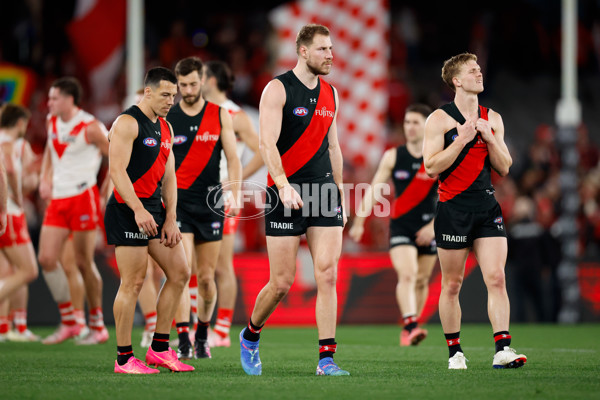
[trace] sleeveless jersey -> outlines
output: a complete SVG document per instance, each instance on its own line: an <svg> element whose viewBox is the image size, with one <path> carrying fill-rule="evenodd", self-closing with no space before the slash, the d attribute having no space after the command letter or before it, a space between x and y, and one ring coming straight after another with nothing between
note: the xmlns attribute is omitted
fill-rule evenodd
<svg viewBox="0 0 600 400"><path fill-rule="evenodd" d="M494 189L491 183L491 168L487 145L478 132L474 139L463 148L453 164L439 175L439 201L454 205L465 211L483 211L491 208L497 203L494 196ZM466 120L453 102L440 107L460 124L464 124ZM444 134L444 148L446 148L454 141L458 134L457 129L453 128ZM479 105L479 117L488 120L488 108Z"/></svg>
<svg viewBox="0 0 600 400"><path fill-rule="evenodd" d="M175 136L173 149L174 153L177 178L178 198L186 198L205 194L211 188L219 185L219 166L222 147L220 134L222 126L220 118L220 107L210 102L206 102L200 113L194 116L190 116L184 113L179 104L175 105L167 115L167 119L172 125Z"/></svg>
<svg viewBox="0 0 600 400"><path fill-rule="evenodd" d="M241 107L228 98L224 103L219 106L226 109L229 113L233 119L235 115L241 111ZM220 180L223 181L228 175L227 164L227 160L223 151L221 152L220 169ZM236 153L238 157L241 160L242 155L246 147L245 143L236 135Z"/></svg>
<svg viewBox="0 0 600 400"><path fill-rule="evenodd" d="M425 223L429 221L434 212L437 201L437 187L435 178L430 178L425 171L423 161L423 157L417 158L413 157L405 146L399 146L396 151L396 161L392 173L392 178L395 190L395 198L392 205L391 218L394 219L400 218L417 222Z"/></svg>
<svg viewBox="0 0 600 400"><path fill-rule="evenodd" d="M88 125L95 121L95 117L80 109L73 119L67 122L62 121L58 116L49 116L48 137L53 169L52 197L57 199L77 196L96 184L97 176L101 163L102 157L99 149L95 145L88 143L86 133ZM103 124L99 124L106 135L107 133Z"/></svg>
<svg viewBox="0 0 600 400"><path fill-rule="evenodd" d="M22 172L23 168L22 161L22 157L26 141L22 138L18 138L13 142L12 162L16 175L18 187L17 189L20 193L22 189ZM19 215L23 213L23 209L14 202L13 198L17 197L13 191L10 185L7 185L8 192L7 193L7 215ZM0 146L4 143L14 141L8 134L2 133L0 136Z"/></svg>
<svg viewBox="0 0 600 400"><path fill-rule="evenodd" d="M276 144L280 154L285 173L289 181L293 183L299 183L308 182L325 176L332 171L328 148L328 139L327 135L333 122L336 109L334 90L332 86L319 77L317 86L313 89L308 89L291 70L275 78L283 83L286 93L286 100L282 114L282 124L279 138ZM272 186L274 182L269 174L268 179L268 186Z"/></svg>
<svg viewBox="0 0 600 400"><path fill-rule="evenodd" d="M138 124L138 135L133 143L130 160L126 170L138 198L148 200L152 203L161 204L161 188L167 160L171 150L171 133L168 124L163 118L159 117L156 122L152 122L141 110L138 106L134 105L121 113L134 117ZM114 199L119 203L125 203L115 188L114 193Z"/></svg>

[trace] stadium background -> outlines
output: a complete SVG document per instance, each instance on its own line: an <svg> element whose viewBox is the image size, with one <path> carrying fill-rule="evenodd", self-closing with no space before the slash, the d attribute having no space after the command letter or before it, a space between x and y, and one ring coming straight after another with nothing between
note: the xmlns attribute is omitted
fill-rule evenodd
<svg viewBox="0 0 600 400"><path fill-rule="evenodd" d="M549 231L555 233L563 196L560 190L561 149L556 140L555 108L560 95L560 0L503 1L501 6L455 2L323 0L289 1L255 1L239 5L175 0L171 2L146 1L144 16L144 68L159 65L170 67L180 58L196 54L204 60L221 59L231 64L237 79L231 97L251 110L256 109L262 88L275 75L289 66L296 26L312 21L330 26L334 45L334 69L329 78L341 93L340 136L345 158L344 177L348 183L369 182L384 149L403 143L402 120L405 107L416 100L437 107L453 97L439 77L442 60L466 50L477 54L483 70L486 90L480 97L481 103L501 112L506 126L506 138L515 162L508 177L494 182L509 228L515 199L522 194L535 200L538 221ZM30 1L3 4L0 39L0 95L4 101L21 102L34 112L27 138L40 153L45 143L46 95L52 80L63 75L76 75L86 86L84 106L109 127L124 105L128 94L125 62L126 0ZM578 235L578 321L600 321L600 173L599 162L600 124L600 1L579 1L577 69L583 122L577 129L579 210L575 219ZM396 278L387 255L387 219L370 218L366 238L358 245L346 237L339 269L340 323L395 323L400 319L394 296ZM561 283L557 271L560 258L559 239L556 235L550 263L523 268L509 261L507 272L513 320L556 322L562 303ZM257 292L268 277L262 220L243 221L238 237L235 266L241 286L234 322L245 322ZM314 324L315 288L307 249L299 252L297 282L269 323ZM467 323L487 321L485 289L474 259L470 259L462 296L463 318ZM30 286L30 324L55 324L60 316L41 277ZM95 260L104 279L104 305L107 323L112 323L112 303L118 282L112 249L99 242ZM36 243L44 207L35 192L29 198L27 212L32 238ZM425 317L437 322L436 297L439 287L439 268L435 268ZM530 300L522 279L541 285L543 295Z"/></svg>

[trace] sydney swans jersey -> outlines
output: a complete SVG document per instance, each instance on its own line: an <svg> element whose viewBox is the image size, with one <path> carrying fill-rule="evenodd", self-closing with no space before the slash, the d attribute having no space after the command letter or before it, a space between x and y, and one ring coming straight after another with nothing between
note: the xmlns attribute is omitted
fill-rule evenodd
<svg viewBox="0 0 600 400"><path fill-rule="evenodd" d="M100 151L96 146L87 142L87 127L96 120L92 115L80 109L70 121L64 122L57 116L49 116L48 131L48 138L52 162L53 175L52 188L52 199L72 197L78 195L95 185L97 181L97 175L101 164L102 158ZM99 124L106 135L106 130L103 125Z"/></svg>
<svg viewBox="0 0 600 400"><path fill-rule="evenodd" d="M430 178L425 171L423 161L423 157L417 158L413 157L405 146L399 146L396 150L396 161L392 173L392 178L395 190L395 198L392 205L391 218L396 219L400 218L416 222L425 223L431 219L435 211L435 206L437 202L437 187L435 178Z"/></svg>
<svg viewBox="0 0 600 400"><path fill-rule="evenodd" d="M22 173L23 169L22 160L23 153L26 142L23 138L18 138L13 143L13 149L11 156L18 186L17 189L20 193L22 189ZM10 185L7 185L8 192L7 207L7 215L19 215L23 213L23 209L15 203L14 198L17 198ZM0 146L4 143L14 141L8 134L0 134Z"/></svg>
<svg viewBox="0 0 600 400"><path fill-rule="evenodd" d="M224 103L219 106L226 109L229 113L233 120L236 114L242 110L241 107L228 98ZM221 153L220 170L220 180L222 181L228 177L227 160L223 152ZM242 140L236 135L236 151L238 158L242 159L241 158L246 146Z"/></svg>
<svg viewBox="0 0 600 400"><path fill-rule="evenodd" d="M464 147L453 164L439 175L439 201L454 205L465 211L483 211L491 208L496 204L493 187L491 183L491 166L487 146L479 132L473 140ZM453 102L441 107L446 113L460 124L464 124L466 120ZM444 148L446 148L455 140L458 135L457 129L453 128L444 134ZM488 108L479 105L479 117L488 120Z"/></svg>
<svg viewBox="0 0 600 400"><path fill-rule="evenodd" d="M161 200L161 187L166 165L171 149L171 133L168 124L163 118L159 117L154 123L135 105L121 113L134 117L138 124L138 137L133 141L131 156L126 171L133 185L137 197L141 199L148 199L150 202L160 204ZM114 197L118 203L125 203L115 188Z"/></svg>
<svg viewBox="0 0 600 400"><path fill-rule="evenodd" d="M277 77L284 85L286 93L286 101L283 108L281 132L276 144L281 157L283 167L288 180L293 183L309 182L328 175L332 170L328 149L328 132L333 122L336 109L334 90L332 86L319 77L317 86L313 89L308 89L298 78L291 70ZM268 186L272 186L274 182L269 174L268 179Z"/></svg>
<svg viewBox="0 0 600 400"><path fill-rule="evenodd" d="M174 129L174 152L178 192L178 199L189 196L204 195L210 189L219 185L219 166L222 148L221 139L221 132L220 107L210 102L206 102L200 113L194 116L190 116L184 113L179 104L173 106L166 118Z"/></svg>

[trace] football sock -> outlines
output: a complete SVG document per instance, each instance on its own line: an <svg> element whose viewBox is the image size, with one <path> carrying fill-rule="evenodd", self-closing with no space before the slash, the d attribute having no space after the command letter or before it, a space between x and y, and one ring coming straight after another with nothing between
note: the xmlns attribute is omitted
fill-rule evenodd
<svg viewBox="0 0 600 400"><path fill-rule="evenodd" d="M185 343L189 343L190 342L189 337L189 322L181 322L176 324L176 327L179 339L179 344L181 345Z"/></svg>
<svg viewBox="0 0 600 400"><path fill-rule="evenodd" d="M214 332L218 334L220 337L224 338L229 335L230 329L232 323L233 309L229 309L219 308L217 312L217 318L216 323L214 328Z"/></svg>
<svg viewBox="0 0 600 400"><path fill-rule="evenodd" d="M103 312L101 307L95 307L97 308L93 308L90 312L90 327L92 330L101 331L103 330L104 326L103 316Z"/></svg>
<svg viewBox="0 0 600 400"><path fill-rule="evenodd" d="M258 341L260 338L260 333L264 325L259 327L253 324L251 320L250 319L248 324L247 329L244 330L243 337L246 340L254 342Z"/></svg>
<svg viewBox="0 0 600 400"><path fill-rule="evenodd" d="M454 356L457 352L462 352L462 350L460 344L460 331L455 333L444 334L446 339L449 351L449 356L450 358Z"/></svg>
<svg viewBox="0 0 600 400"><path fill-rule="evenodd" d="M407 315L403 317L403 321L404 329L408 331L410 333L413 329L417 327L417 319L415 315Z"/></svg>
<svg viewBox="0 0 600 400"><path fill-rule="evenodd" d="M336 351L337 343L336 343L334 338L330 338L326 339L320 339L319 342L319 360L329 357L333 358L334 354Z"/></svg>
<svg viewBox="0 0 600 400"><path fill-rule="evenodd" d="M510 346L511 342L511 336L508 331L501 331L494 333L495 346L495 350L496 352L504 350L505 345L506 346Z"/></svg>
<svg viewBox="0 0 600 400"><path fill-rule="evenodd" d="M24 309L19 309L14 311L14 318L13 320L15 328L19 333L24 333L27 329L27 311Z"/></svg>
<svg viewBox="0 0 600 400"><path fill-rule="evenodd" d="M155 352L163 352L168 350L169 348L169 333L162 334L160 333L155 332L153 336L151 347Z"/></svg>
<svg viewBox="0 0 600 400"><path fill-rule="evenodd" d="M210 324L210 322L204 322L199 320L195 334L195 340L201 341L205 341L207 340L208 328Z"/></svg>
<svg viewBox="0 0 600 400"><path fill-rule="evenodd" d="M145 330L150 332L154 332L156 328L157 317L157 313L158 312L154 311L145 315Z"/></svg>
<svg viewBox="0 0 600 400"><path fill-rule="evenodd" d="M58 304L59 309L61 317L61 321L64 325L73 326L77 323L76 322L74 314L74 310L71 302L70 301Z"/></svg>
<svg viewBox="0 0 600 400"><path fill-rule="evenodd" d="M117 346L117 362L119 365L123 365L127 363L130 358L133 357L133 352L132 345L128 345L130 346Z"/></svg>

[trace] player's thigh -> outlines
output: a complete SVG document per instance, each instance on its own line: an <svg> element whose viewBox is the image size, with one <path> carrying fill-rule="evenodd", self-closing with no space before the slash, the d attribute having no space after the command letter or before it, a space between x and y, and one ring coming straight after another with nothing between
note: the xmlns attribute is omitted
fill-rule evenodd
<svg viewBox="0 0 600 400"><path fill-rule="evenodd" d="M38 268L34 249L32 243L28 243L5 248L4 251L8 260L15 270L18 270L27 274L33 278L37 277Z"/></svg>
<svg viewBox="0 0 600 400"><path fill-rule="evenodd" d="M459 249L444 249L438 247L438 255L443 279L462 279L464 276L465 263L469 252L469 248Z"/></svg>
<svg viewBox="0 0 600 400"><path fill-rule="evenodd" d="M497 279L504 275L504 271L507 257L507 239L504 237L482 237L474 240L473 247L474 252L481 269L483 277L486 282Z"/></svg>
<svg viewBox="0 0 600 400"><path fill-rule="evenodd" d="M91 266L93 260L96 241L96 230L78 231L73 232L73 240L72 240L74 255L76 264L81 267L88 268Z"/></svg>
<svg viewBox="0 0 600 400"><path fill-rule="evenodd" d="M194 274L197 273L197 267L195 245L195 239L193 233L182 233L182 239L181 243L183 244L184 250L185 255L188 266Z"/></svg>
<svg viewBox="0 0 600 400"><path fill-rule="evenodd" d="M9 262L4 253L4 248L3 248L1 249L0 250L0 279L4 278L12 274L13 269Z"/></svg>
<svg viewBox="0 0 600 400"><path fill-rule="evenodd" d="M342 249L342 235L343 227L335 226L311 226L307 228L306 236L308 245L315 265L315 269L320 268L328 268L337 265Z"/></svg>
<svg viewBox="0 0 600 400"><path fill-rule="evenodd" d="M417 260L418 266L418 279L428 280L432 272L438 258L437 255L423 254L418 256Z"/></svg>
<svg viewBox="0 0 600 400"><path fill-rule="evenodd" d="M115 246L115 254L117 265L121 278L122 283L126 283L133 284L138 283L141 285L146 275L148 252L148 247L144 246Z"/></svg>
<svg viewBox="0 0 600 400"><path fill-rule="evenodd" d="M234 268L232 264L234 251L235 238L235 234L223 234L223 240L222 238L218 259L216 268L217 274L220 271L227 271Z"/></svg>
<svg viewBox="0 0 600 400"><path fill-rule="evenodd" d="M405 276L410 276L416 278L418 270L418 264L417 260L418 256L418 251L416 247L412 245L399 245L391 248L389 252L391 260L398 277Z"/></svg>
<svg viewBox="0 0 600 400"><path fill-rule="evenodd" d="M296 259L300 241L300 236L267 236L266 239L270 270L270 280L272 281L288 283L291 285L295 276L296 268Z"/></svg>
<svg viewBox="0 0 600 400"><path fill-rule="evenodd" d="M53 262L59 259L59 258L62 253L63 246L67 239L70 231L66 228L44 225L42 225L39 242L38 256L43 266L47 260Z"/></svg>
<svg viewBox="0 0 600 400"><path fill-rule="evenodd" d="M196 259L197 261L198 275L213 275L216 267L221 245L221 240L217 241L212 241L197 243L195 246Z"/></svg>
<svg viewBox="0 0 600 400"><path fill-rule="evenodd" d="M149 240L148 249L149 253L158 264L165 274L168 280L178 280L183 277L188 276L189 278L189 269L185 253L184 247L181 242L173 247L164 246L158 239Z"/></svg>

